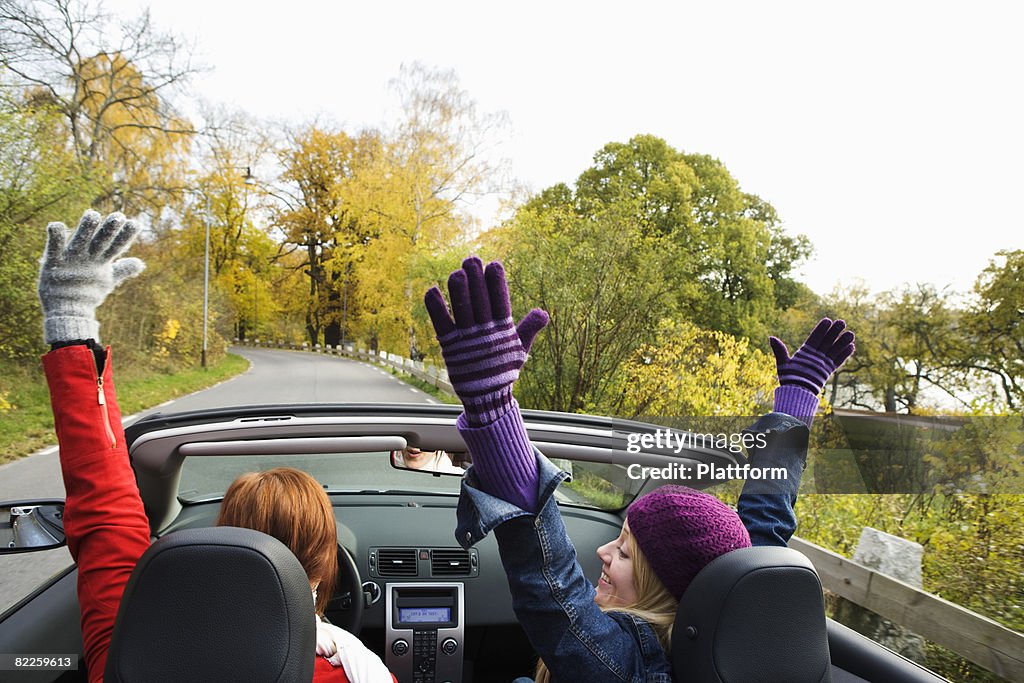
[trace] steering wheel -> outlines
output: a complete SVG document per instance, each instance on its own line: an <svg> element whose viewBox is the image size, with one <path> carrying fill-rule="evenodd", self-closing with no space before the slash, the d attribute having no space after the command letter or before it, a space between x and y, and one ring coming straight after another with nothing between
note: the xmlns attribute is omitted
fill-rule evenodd
<svg viewBox="0 0 1024 683"><path fill-rule="evenodd" d="M325 610L326 615L332 623L353 634L358 636L361 628L361 624L364 607L364 598L360 574L354 558L347 548L339 544L338 549L338 578L334 593Z"/></svg>

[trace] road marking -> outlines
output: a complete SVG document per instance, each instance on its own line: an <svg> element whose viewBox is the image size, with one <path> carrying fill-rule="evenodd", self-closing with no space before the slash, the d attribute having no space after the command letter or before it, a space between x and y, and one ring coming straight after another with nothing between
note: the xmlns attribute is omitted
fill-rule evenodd
<svg viewBox="0 0 1024 683"><path fill-rule="evenodd" d="M435 400L431 398L427 398L426 401L427 403L432 404L437 404L439 403Z"/></svg>
<svg viewBox="0 0 1024 683"><path fill-rule="evenodd" d="M413 393L418 393L418 391L416 388L410 387L409 386L409 391Z"/></svg>

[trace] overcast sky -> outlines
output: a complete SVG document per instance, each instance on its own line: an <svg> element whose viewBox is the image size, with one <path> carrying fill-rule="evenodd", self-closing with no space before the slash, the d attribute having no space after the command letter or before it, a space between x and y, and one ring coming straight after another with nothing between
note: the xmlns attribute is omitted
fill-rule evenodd
<svg viewBox="0 0 1024 683"><path fill-rule="evenodd" d="M320 116L351 128L384 125L393 104L386 84L406 61L453 69L483 110L507 112L515 133L505 149L517 178L537 191L556 182L572 183L602 145L644 132L660 136L677 148L719 157L746 190L773 203L791 232L806 233L816 247L815 258L802 269L804 280L819 293L863 279L875 292L919 280L966 291L998 249L1024 249L1024 219L1018 205L1024 180L1024 2L780 2L515 2L261 2L107 0L106 8L131 15L150 4L155 25L194 39L200 59L214 69L196 79L196 91L210 100L238 106L257 116L299 123Z"/></svg>

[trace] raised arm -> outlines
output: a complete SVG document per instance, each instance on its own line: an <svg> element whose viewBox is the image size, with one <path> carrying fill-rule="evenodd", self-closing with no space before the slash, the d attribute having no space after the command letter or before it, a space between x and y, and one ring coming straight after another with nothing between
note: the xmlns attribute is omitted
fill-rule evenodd
<svg viewBox="0 0 1024 683"><path fill-rule="evenodd" d="M748 479L737 505L737 510L749 533L753 545L786 545L796 529L797 523L794 508L803 471L806 464L809 430L818 406L818 396L831 376L855 351L854 333L846 329L845 321L823 318L792 357L782 340L773 336L769 339L776 361L780 385L775 391L774 412L758 420L748 431L763 434L763 445L749 450L750 466L760 468L784 468L787 474L785 479Z"/></svg>
<svg viewBox="0 0 1024 683"><path fill-rule="evenodd" d="M465 259L462 269L450 273L448 284L454 320L441 293L435 286L426 293L425 300L447 368L450 382L465 407L457 425L473 457L473 467L483 490L530 512L537 511L537 465L512 390L535 337L548 323L548 313L535 308L516 326L513 321L505 273L500 262L489 263L485 272L480 258Z"/></svg>
<svg viewBox="0 0 1024 683"><path fill-rule="evenodd" d="M643 637L656 642L648 627L620 614L610 615L602 612L595 602L595 589L583 572L562 521L553 493L567 476L531 447L512 388L536 334L549 322L546 312L534 308L517 326L512 320L505 274L500 263L489 263L485 272L479 258L465 259L462 269L451 273L448 283L452 315L437 287L427 292L425 302L437 334L451 382L466 410L456 422L474 460L463 480L455 538L466 548L494 529L517 616L537 654L545 661L555 680L628 680L653 666L643 658L664 658L659 646L644 652L635 644Z"/></svg>
<svg viewBox="0 0 1024 683"><path fill-rule="evenodd" d="M94 311L119 283L140 273L144 267L140 259L118 259L136 237L136 227L117 212L101 221L99 214L89 210L71 237L63 223L51 223L37 287L44 315L44 338L52 350L43 358L60 450L60 462L66 491L65 526L69 549L78 566L78 589L86 663L90 682L102 680L117 609L125 586L136 563L149 544L149 527L129 462L114 385L109 351L99 346L99 326Z"/></svg>

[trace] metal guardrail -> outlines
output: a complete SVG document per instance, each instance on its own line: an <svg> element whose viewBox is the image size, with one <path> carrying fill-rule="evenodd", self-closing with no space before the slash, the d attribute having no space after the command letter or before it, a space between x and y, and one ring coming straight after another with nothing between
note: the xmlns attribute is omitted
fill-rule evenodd
<svg viewBox="0 0 1024 683"><path fill-rule="evenodd" d="M836 553L794 536L788 546L801 552L811 560L825 589L884 617L986 669L1011 681L1024 681L1024 635L979 614L852 561Z"/></svg>
<svg viewBox="0 0 1024 683"><path fill-rule="evenodd" d="M448 379L448 375L445 369L420 361L416 361L393 354L385 353L374 355L370 352L361 349L349 352L343 349L341 353L345 355L372 362L378 362L395 368L430 384L453 397L456 396L453 388Z"/></svg>

